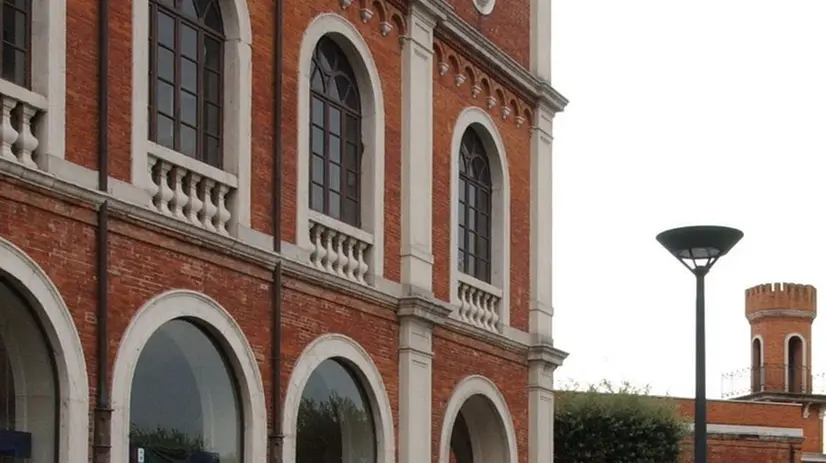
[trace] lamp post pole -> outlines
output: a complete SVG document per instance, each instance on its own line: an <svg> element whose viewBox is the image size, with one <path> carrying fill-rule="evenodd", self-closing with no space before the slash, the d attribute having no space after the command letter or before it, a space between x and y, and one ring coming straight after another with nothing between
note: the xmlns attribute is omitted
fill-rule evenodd
<svg viewBox="0 0 826 463"><path fill-rule="evenodd" d="M695 344L695 375L696 379L695 390L695 413L694 432L695 436L694 447L695 463L707 463L707 413L706 390L706 360L705 337L705 276L708 272L708 268L695 269L696 285L696 322L695 333L696 337Z"/></svg>
<svg viewBox="0 0 826 463"><path fill-rule="evenodd" d="M714 226L693 226L668 230L658 234L656 240L693 273L696 279L695 376L694 458L694 463L707 463L707 418L706 373L705 324L705 277L719 258L727 254L743 236L743 232L733 228Z"/></svg>

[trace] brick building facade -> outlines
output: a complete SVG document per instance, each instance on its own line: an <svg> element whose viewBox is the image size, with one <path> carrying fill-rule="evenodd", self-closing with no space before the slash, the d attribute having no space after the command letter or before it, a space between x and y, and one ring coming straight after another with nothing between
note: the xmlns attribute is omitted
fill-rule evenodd
<svg viewBox="0 0 826 463"><path fill-rule="evenodd" d="M553 372L567 355L553 346L551 295L551 151L553 118L568 102L550 87L550 2L543 0L274 0L45 0L32 2L8 0L4 3L0 144L0 454L29 455L32 463L192 461L249 462L552 462Z"/></svg>
<svg viewBox="0 0 826 463"><path fill-rule="evenodd" d="M826 456L823 452L823 415L826 398L822 375L812 373L812 324L817 314L817 290L810 285L773 283L756 286L745 290L745 313L751 328L751 367L724 375L723 394L730 400L711 400L708 406L709 462L722 463L793 463L826 461ZM691 420L694 413L694 402L689 399L676 399L680 414ZM692 440L688 438L683 448L683 462L692 462Z"/></svg>

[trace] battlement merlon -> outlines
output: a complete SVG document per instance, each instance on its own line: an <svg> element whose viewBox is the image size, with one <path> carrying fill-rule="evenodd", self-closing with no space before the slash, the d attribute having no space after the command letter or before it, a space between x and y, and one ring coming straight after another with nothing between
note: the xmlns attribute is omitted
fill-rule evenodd
<svg viewBox="0 0 826 463"><path fill-rule="evenodd" d="M811 285L790 283L768 283L752 287L745 290L745 304L747 318L756 312L765 311L781 311L807 312L811 313L813 318L817 312L817 292L815 287ZM778 313L782 317L782 312Z"/></svg>

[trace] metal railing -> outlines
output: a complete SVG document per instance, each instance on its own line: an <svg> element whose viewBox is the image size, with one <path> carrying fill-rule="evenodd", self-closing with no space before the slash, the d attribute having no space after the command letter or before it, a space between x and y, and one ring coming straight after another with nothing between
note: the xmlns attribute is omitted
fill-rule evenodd
<svg viewBox="0 0 826 463"><path fill-rule="evenodd" d="M762 393L811 394L826 394L826 373L813 374L810 367L798 365L780 364L764 364L758 367L746 368L722 374L721 392L724 398L742 397Z"/></svg>

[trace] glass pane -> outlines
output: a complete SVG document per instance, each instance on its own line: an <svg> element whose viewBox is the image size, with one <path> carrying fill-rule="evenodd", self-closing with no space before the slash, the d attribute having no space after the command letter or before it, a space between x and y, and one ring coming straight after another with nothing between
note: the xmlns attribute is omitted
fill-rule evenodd
<svg viewBox="0 0 826 463"><path fill-rule="evenodd" d="M466 198L466 196L467 184L465 180L460 178L458 190L459 194L459 199L461 202L465 202Z"/></svg>
<svg viewBox="0 0 826 463"><path fill-rule="evenodd" d="M175 48L175 22L173 18L159 11L157 12L157 26L158 42L170 48Z"/></svg>
<svg viewBox="0 0 826 463"><path fill-rule="evenodd" d="M324 172L325 162L324 158L316 155L312 155L312 181L320 184L324 184Z"/></svg>
<svg viewBox="0 0 826 463"><path fill-rule="evenodd" d="M209 136L205 136L204 153L204 161L209 164L213 166L220 167L220 158L221 160L220 146L218 138Z"/></svg>
<svg viewBox="0 0 826 463"><path fill-rule="evenodd" d="M4 5L3 14L3 39L4 41L22 48L26 48L26 15L7 5Z"/></svg>
<svg viewBox="0 0 826 463"><path fill-rule="evenodd" d="M328 191L328 204L329 210L328 214L332 217L338 219L340 218L340 206L341 198L339 194L333 191Z"/></svg>
<svg viewBox="0 0 826 463"><path fill-rule="evenodd" d="M466 225L470 230L477 231L476 228L476 211L471 209L469 214L467 218L468 222Z"/></svg>
<svg viewBox="0 0 826 463"><path fill-rule="evenodd" d="M198 35L197 30L182 23L180 30L181 32L181 54L193 60L197 61L198 57L198 45L197 47Z"/></svg>
<svg viewBox="0 0 826 463"><path fill-rule="evenodd" d="M173 320L161 326L149 339L143 348L136 366L131 389L130 417L131 421L130 444L144 449L146 461L240 461L241 445L241 415L234 378L216 345L203 331L193 324L183 320Z"/></svg>
<svg viewBox="0 0 826 463"><path fill-rule="evenodd" d="M465 267L465 273L475 277L476 268L474 256L469 252L466 254Z"/></svg>
<svg viewBox="0 0 826 463"><path fill-rule="evenodd" d="M26 82L26 57L24 53L7 44L3 44L3 68L2 70L3 78L19 85L24 86Z"/></svg>
<svg viewBox="0 0 826 463"><path fill-rule="evenodd" d="M214 71L204 70L205 78L205 87L204 96L208 101L216 103L220 103L220 75Z"/></svg>
<svg viewBox="0 0 826 463"><path fill-rule="evenodd" d="M477 245L478 245L477 249L477 253L480 258L486 261L490 259L490 245L489 241L485 238L479 236Z"/></svg>
<svg viewBox="0 0 826 463"><path fill-rule="evenodd" d="M466 238L467 234L465 229L463 225L459 225L458 240L458 248L462 251L466 249L465 242L466 244Z"/></svg>
<svg viewBox="0 0 826 463"><path fill-rule="evenodd" d="M310 376L303 392L298 412L298 424L296 444L296 463L343 462L362 462L373 463L377 461L375 427L368 400L356 377L340 361L329 359L322 362Z"/></svg>
<svg viewBox="0 0 826 463"><path fill-rule="evenodd" d="M314 61L312 73L311 78L311 87L312 89L320 92L324 92L324 82L322 74L319 68L315 65L315 61Z"/></svg>
<svg viewBox="0 0 826 463"><path fill-rule="evenodd" d="M322 100L316 97L312 97L311 109L312 113L312 123L316 125L324 126L324 104Z"/></svg>
<svg viewBox="0 0 826 463"><path fill-rule="evenodd" d="M344 164L349 168L358 171L360 166L358 155L357 146L351 143L347 143Z"/></svg>
<svg viewBox="0 0 826 463"><path fill-rule="evenodd" d="M329 123L328 130L332 133L336 135L341 135L341 113L338 109L331 107L329 110Z"/></svg>
<svg viewBox="0 0 826 463"><path fill-rule="evenodd" d="M181 91L181 120L186 123L193 126L198 126L197 113L197 97L194 95L185 91Z"/></svg>
<svg viewBox="0 0 826 463"><path fill-rule="evenodd" d="M156 142L171 149L174 149L174 121L170 118L166 117L162 115L158 115L156 120L157 124L157 138Z"/></svg>
<svg viewBox="0 0 826 463"><path fill-rule="evenodd" d="M467 190L468 197L467 198L467 203L471 208L475 208L477 207L476 196L477 189L476 187L471 185Z"/></svg>
<svg viewBox="0 0 826 463"><path fill-rule="evenodd" d="M347 99L347 95L349 91L350 85L350 81L344 76L338 75L335 80L335 85L337 88L337 94L341 102L345 102Z"/></svg>
<svg viewBox="0 0 826 463"><path fill-rule="evenodd" d="M348 115L346 119L346 138L351 142L359 142L360 138L358 123L358 119L354 116Z"/></svg>
<svg viewBox="0 0 826 463"><path fill-rule="evenodd" d="M330 135L328 141L329 145L328 148L328 153L329 159L333 162L341 164L341 141L339 137L334 135Z"/></svg>
<svg viewBox="0 0 826 463"><path fill-rule="evenodd" d="M342 215L345 222L358 226L358 205L354 200L344 198L343 203L343 208Z"/></svg>
<svg viewBox="0 0 826 463"><path fill-rule="evenodd" d="M181 11L187 16L191 19L198 20L198 15L197 11L195 7L194 0L182 0Z"/></svg>
<svg viewBox="0 0 826 463"><path fill-rule="evenodd" d="M340 192L341 190L341 167L338 165L330 162L329 167L329 187L331 191Z"/></svg>
<svg viewBox="0 0 826 463"><path fill-rule="evenodd" d="M197 64L194 62L185 58L181 58L181 84L182 88L189 90L197 94L198 85L197 72Z"/></svg>
<svg viewBox="0 0 826 463"><path fill-rule="evenodd" d="M217 31L221 31L222 27L219 11L218 2L216 1L212 1L208 11L204 16L204 24L209 27Z"/></svg>
<svg viewBox="0 0 826 463"><path fill-rule="evenodd" d="M165 48L159 46L157 49L157 61L158 76L170 82L174 82L174 76L175 68L174 70L175 57L173 52Z"/></svg>
<svg viewBox="0 0 826 463"><path fill-rule="evenodd" d="M358 199L358 176L353 172L348 170L346 174L346 192L347 196L351 198Z"/></svg>
<svg viewBox="0 0 826 463"><path fill-rule="evenodd" d="M323 186L316 184L312 184L311 191L312 189L311 198L311 207L315 210L320 212L324 212L324 190Z"/></svg>
<svg viewBox="0 0 826 463"><path fill-rule="evenodd" d="M460 226L465 226L466 224L466 207L464 203L460 202L458 205L458 221Z"/></svg>
<svg viewBox="0 0 826 463"><path fill-rule="evenodd" d="M324 155L324 132L321 128L313 126L312 129L311 149L313 153L320 155Z"/></svg>
<svg viewBox="0 0 826 463"><path fill-rule="evenodd" d="M465 248L470 254L475 254L476 250L476 237L474 233L470 232L471 233L467 233L467 240Z"/></svg>
<svg viewBox="0 0 826 463"><path fill-rule="evenodd" d="M206 108L205 115L206 118L205 125L207 132L211 134L216 136L220 134L220 111L217 105L210 104L206 104Z"/></svg>
<svg viewBox="0 0 826 463"><path fill-rule="evenodd" d="M477 225L477 229L482 235L486 236L490 236L489 229L490 224L487 214L479 214L477 218L478 221Z"/></svg>
<svg viewBox="0 0 826 463"><path fill-rule="evenodd" d="M0 324L0 430L22 431L30 433L31 453L28 458L12 458L8 452L10 448L5 445L0 453L0 461L18 463L55 462L57 425L58 389L52 362L52 355L49 342L41 330L29 304L7 285L0 281L0 299L2 306L2 320Z"/></svg>
<svg viewBox="0 0 826 463"><path fill-rule="evenodd" d="M197 150L197 136L195 128L182 125L181 124L179 134L180 152L189 156L195 157Z"/></svg>
<svg viewBox="0 0 826 463"><path fill-rule="evenodd" d="M222 48L220 42L209 37L204 37L204 63L206 67L219 72L221 71L221 58Z"/></svg>
<svg viewBox="0 0 826 463"><path fill-rule="evenodd" d="M158 111L172 117L174 114L174 90L173 86L159 80L156 84L156 107Z"/></svg>
<svg viewBox="0 0 826 463"><path fill-rule="evenodd" d="M458 252L458 270L461 272L466 273L465 270L465 255L464 251L460 248Z"/></svg>

